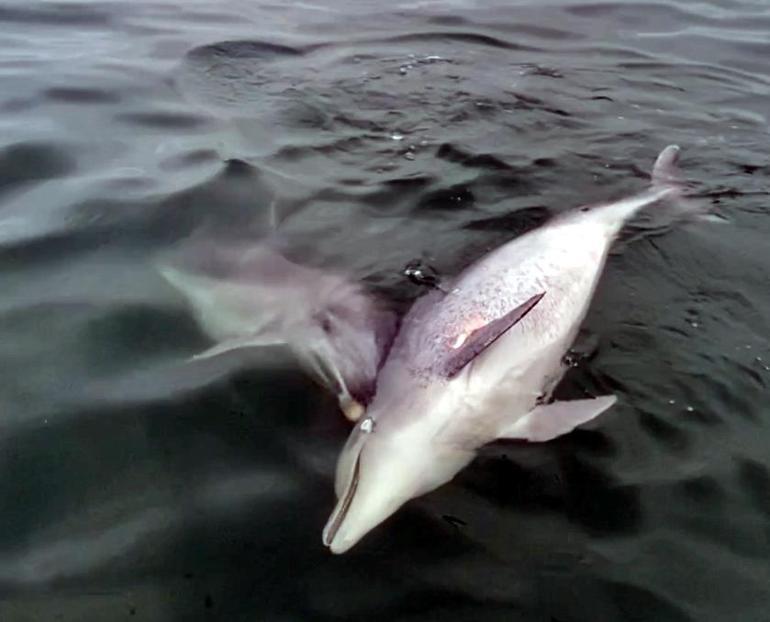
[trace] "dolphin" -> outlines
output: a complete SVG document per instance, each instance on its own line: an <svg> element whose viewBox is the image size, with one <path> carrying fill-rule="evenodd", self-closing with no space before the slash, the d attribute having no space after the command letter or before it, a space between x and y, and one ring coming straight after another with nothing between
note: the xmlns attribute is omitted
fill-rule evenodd
<svg viewBox="0 0 770 622"><path fill-rule="evenodd" d="M428 493L447 482L472 461L478 448L497 439L519 439L537 443L553 439L596 417L617 402L614 395L568 401L551 401L552 391L565 372L563 360L585 316L613 242L626 221L643 208L667 199L680 207L679 215L692 211L695 199L685 198L675 170L680 148L671 144L660 153L654 165L649 189L621 201L584 207L553 218L550 222L505 244L476 261L452 281L432 290L417 300L405 316L377 379L376 394L350 435L337 462L335 489L338 500L321 537L334 554L344 553L410 499Z"/></svg>
<svg viewBox="0 0 770 622"><path fill-rule="evenodd" d="M351 421L358 419L373 395L376 376L395 332L395 315L358 284L335 272L321 270L290 261L268 241L250 240L245 241L204 239L189 243L177 254L183 256L182 261L164 261L158 265L159 273L187 299L201 328L216 343L206 351L194 356L194 360L218 356L237 350L273 345L286 345L302 364L322 385L336 393L341 409Z"/></svg>

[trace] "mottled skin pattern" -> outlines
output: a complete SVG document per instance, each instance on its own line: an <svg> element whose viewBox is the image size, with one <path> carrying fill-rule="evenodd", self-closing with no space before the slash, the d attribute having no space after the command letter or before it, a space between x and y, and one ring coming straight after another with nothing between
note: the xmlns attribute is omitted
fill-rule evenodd
<svg viewBox="0 0 770 622"><path fill-rule="evenodd" d="M454 346L467 333L506 314L534 295L545 292L545 296L532 311L503 335L500 342L479 356L465 372L462 394L454 397L455 409L451 419L466 429L476 417L462 417L467 409L482 410L491 423L487 403L492 399L501 401L501 416L519 410L522 415L531 410L540 396L549 392L564 370L560 360L571 343L582 320L604 264L609 241L605 228L592 223L587 213L583 220L559 222L521 237L484 257L445 287L447 294L435 290L419 300L403 320L402 327L378 380L378 391L369 413L385 425L387 419L414 416L407 404L379 409L380 401L390 402L387 396L408 394L415 405L419 404L421 392L434 393L440 385L446 390L450 384L442 375L443 365L455 350ZM495 352L504 351L504 362Z"/></svg>
<svg viewBox="0 0 770 622"><path fill-rule="evenodd" d="M477 261L454 280L421 298L407 314L378 377L376 392L364 419L353 431L338 463L336 484L339 500L323 532L323 541L335 553L343 553L408 500L445 484L472 460L478 447L501 437L550 440L599 415L596 404L612 405L614 398L539 408L538 403L548 396L564 371L562 359L574 339L588 309L611 244L624 222L640 209L668 197L678 199L681 195L672 173L679 149L672 145L661 152L654 169L652 189L619 202L576 210L508 243ZM473 332L493 322L501 329L487 349L476 350ZM541 294L539 302L516 323L495 322ZM465 344L475 353L458 373L446 374Z"/></svg>
<svg viewBox="0 0 770 622"><path fill-rule="evenodd" d="M432 291L417 302L403 320L401 329L379 374L376 392L363 423L373 428L370 434L356 427L339 459L335 487L340 500L324 532L324 540L336 553L346 550L363 534L361 525L372 527L409 498L423 494L444 483L473 459L477 448L497 438L503 423L528 414L543 394L550 391L563 372L562 358L582 321L605 260L611 236L593 220L585 218L575 222L564 220L522 236L481 259L440 291ZM518 323L450 380L443 372L446 361L453 353L459 337L510 312L532 296L545 292L545 297ZM355 516L355 524L344 517Z"/></svg>
<svg viewBox="0 0 770 622"><path fill-rule="evenodd" d="M470 433L476 440L483 429L492 435L487 441L494 439L495 409L507 419L517 412L525 415L541 399L548 397L565 370L561 360L574 340L587 311L612 242L628 216L643 207L661 199L674 190L665 187L656 188L619 202L576 210L514 240L486 255L465 270L454 280L418 300L406 316L378 378L377 392L368 413L384 426L391 417L401 423L421 410L422 394L429 400L440 389L453 406L452 425L440 424L444 430L456 425L455 436ZM506 314L531 297L540 293L546 294L528 314L466 368L462 384L447 382L440 371L463 335ZM476 412L483 412L485 423L479 428ZM410 395L408 402L393 396Z"/></svg>

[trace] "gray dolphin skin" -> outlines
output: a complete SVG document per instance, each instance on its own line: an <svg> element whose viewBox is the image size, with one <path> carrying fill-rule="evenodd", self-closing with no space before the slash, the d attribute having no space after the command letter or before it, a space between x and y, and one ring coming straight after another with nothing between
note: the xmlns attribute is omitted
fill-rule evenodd
<svg viewBox="0 0 770 622"><path fill-rule="evenodd" d="M669 199L686 213L695 203L683 198L674 170L680 149L674 145L665 148L655 161L650 189L621 201L582 208L555 218L541 227L516 238L478 260L450 282L418 299L405 317L378 377L375 396L350 436L338 460L335 485L338 501L323 531L323 542L334 553L344 553L406 502L448 482L474 458L477 448L496 439L521 439L539 443L567 433L611 407L617 399L613 396L549 403L551 392L565 371L563 357L571 345L586 314L612 243L625 222L642 208Z"/></svg>
<svg viewBox="0 0 770 622"><path fill-rule="evenodd" d="M192 358L199 359L222 355L232 351L271 345L286 345L302 364L326 387L337 394L342 411L351 420L357 420L373 395L376 375L394 333L395 318L360 286L338 274L294 263L266 242L217 242L206 240L188 244L180 261L163 263L158 269L164 278L186 297L200 326L216 345Z"/></svg>

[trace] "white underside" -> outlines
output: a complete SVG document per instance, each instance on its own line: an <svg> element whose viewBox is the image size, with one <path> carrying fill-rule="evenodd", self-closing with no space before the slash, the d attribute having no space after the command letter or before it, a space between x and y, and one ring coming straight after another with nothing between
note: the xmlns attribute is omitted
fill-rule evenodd
<svg viewBox="0 0 770 622"><path fill-rule="evenodd" d="M523 301L543 291L546 295L531 312L504 334L446 387L446 394L442 399L448 407L436 409L436 417L451 416L451 423L442 427L449 442L470 445L481 445L497 438L499 430L531 411L540 397L549 394L564 373L563 356L573 342L587 311L605 262L611 238L600 222L585 219L576 223L565 222L538 230L503 247L483 261L493 270L504 264L505 282L516 291L515 299ZM482 264L455 286L461 290L472 285L487 268Z"/></svg>

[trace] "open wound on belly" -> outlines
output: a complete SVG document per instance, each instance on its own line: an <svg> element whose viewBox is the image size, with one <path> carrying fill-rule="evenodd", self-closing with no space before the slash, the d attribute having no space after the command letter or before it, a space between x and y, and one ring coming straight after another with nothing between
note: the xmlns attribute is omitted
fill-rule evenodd
<svg viewBox="0 0 770 622"><path fill-rule="evenodd" d="M475 314L469 318L462 327L459 332L450 345L451 349L457 349L461 348L472 334L479 329L483 327L486 323L485 319L479 314Z"/></svg>
<svg viewBox="0 0 770 622"><path fill-rule="evenodd" d="M460 372L463 368L497 340L505 332L520 321L538 304L546 293L542 292L533 296L501 317L476 328L469 327L456 337L450 346L454 351L449 356L444 366L444 374L450 378Z"/></svg>

